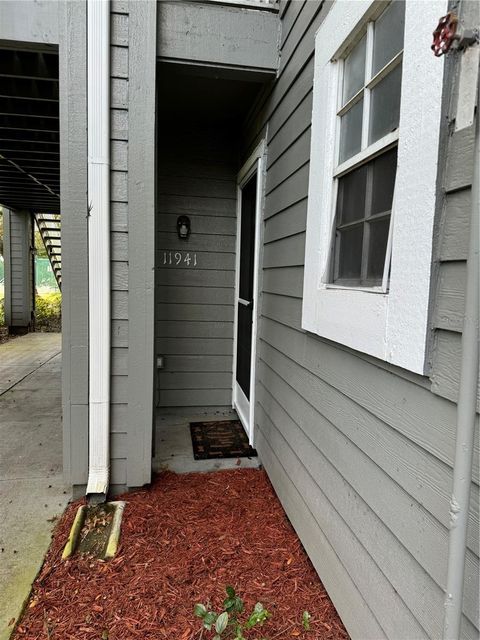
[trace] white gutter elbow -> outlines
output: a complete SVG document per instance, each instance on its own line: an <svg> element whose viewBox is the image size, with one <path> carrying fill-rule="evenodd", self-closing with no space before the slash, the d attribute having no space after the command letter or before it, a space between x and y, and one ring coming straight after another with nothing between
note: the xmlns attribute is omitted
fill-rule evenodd
<svg viewBox="0 0 480 640"><path fill-rule="evenodd" d="M110 97L110 0L87 0L87 72L88 172L88 192L89 214L88 220L89 318L89 455L87 495L106 498L109 482L110 374L110 340L111 322L110 297Z"/></svg>

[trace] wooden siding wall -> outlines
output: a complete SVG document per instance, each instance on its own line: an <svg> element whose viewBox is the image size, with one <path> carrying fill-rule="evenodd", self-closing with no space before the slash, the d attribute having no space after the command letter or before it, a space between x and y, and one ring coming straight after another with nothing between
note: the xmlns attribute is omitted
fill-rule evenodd
<svg viewBox="0 0 480 640"><path fill-rule="evenodd" d="M111 488L115 493L115 485L125 486L126 482L127 451L128 369L128 228L127 219L128 197L128 104L129 34L128 30L129 14L129 0L114 0L111 5L111 248L112 328L111 391Z"/></svg>
<svg viewBox="0 0 480 640"><path fill-rule="evenodd" d="M256 445L276 491L350 633L353 638L439 638L442 634L444 589L446 581L449 509L455 441L456 407L454 403L458 381L458 346L462 317L462 297L468 229L470 172L463 169L471 153L471 131L450 139L445 218L442 237L440 286L436 313L436 348L431 380L414 375L304 332L301 328L302 293L309 164L314 54L314 36L330 6L315 0L281 1L282 38L280 71L275 85L265 92L261 106L245 125L246 156L268 129L268 160L265 203L264 252L256 416ZM478 590L478 496L478 440L476 436L461 638L478 639L479 617Z"/></svg>
<svg viewBox="0 0 480 640"><path fill-rule="evenodd" d="M233 332L233 309L235 274L236 192L236 155L230 132L200 124L196 129L180 132L185 126L168 121L169 130L163 130L160 121L158 166L156 332L156 354L165 356L165 368L158 371L157 399L159 407L231 408ZM178 215L188 215L191 222L191 235L187 241L178 239L176 225ZM177 267L173 253L179 251L183 258L189 253L192 261L189 265L182 261ZM175 263L164 265L164 251L168 257L171 251ZM196 252L197 266L193 266L193 256Z"/></svg>

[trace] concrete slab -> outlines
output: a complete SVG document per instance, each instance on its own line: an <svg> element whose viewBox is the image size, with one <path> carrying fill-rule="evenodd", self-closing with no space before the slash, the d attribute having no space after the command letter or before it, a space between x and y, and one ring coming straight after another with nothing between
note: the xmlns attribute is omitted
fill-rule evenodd
<svg viewBox="0 0 480 640"><path fill-rule="evenodd" d="M51 358L60 353L61 349L61 334L57 333L40 333L31 333L24 336L20 336L5 343L0 346L0 393L6 391L25 377L37 368L41 366Z"/></svg>
<svg viewBox="0 0 480 640"><path fill-rule="evenodd" d="M62 476L61 374L61 335L44 333L24 335L0 346L0 512L2 516L0 520L0 640L7 640L13 627L8 622L17 618L29 593L32 582L40 568L49 545L55 520L63 511L70 497Z"/></svg>
<svg viewBox="0 0 480 640"><path fill-rule="evenodd" d="M257 468L262 465L258 457L252 458L195 460L193 456L193 450L190 433L189 422L233 419L238 419L234 412L190 414L185 409L185 414L168 414L158 411L156 421L156 454L153 460L152 468L156 472L167 469L177 473L204 472L238 468Z"/></svg>

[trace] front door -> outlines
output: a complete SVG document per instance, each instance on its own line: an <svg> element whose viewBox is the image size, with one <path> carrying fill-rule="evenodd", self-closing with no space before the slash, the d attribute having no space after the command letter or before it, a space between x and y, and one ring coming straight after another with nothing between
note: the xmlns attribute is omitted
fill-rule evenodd
<svg viewBox="0 0 480 640"><path fill-rule="evenodd" d="M256 332L257 322L257 285L259 242L259 195L261 191L259 183L260 168L262 156L263 145L240 174L238 194L237 249L237 268L235 310L235 339L233 399L233 404L249 437L249 441L253 444L253 418L254 396Z"/></svg>

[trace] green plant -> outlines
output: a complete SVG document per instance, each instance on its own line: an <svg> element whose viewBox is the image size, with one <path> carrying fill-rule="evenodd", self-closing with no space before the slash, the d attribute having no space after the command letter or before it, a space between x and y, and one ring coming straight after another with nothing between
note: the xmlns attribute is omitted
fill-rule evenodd
<svg viewBox="0 0 480 640"><path fill-rule="evenodd" d="M310 630L310 623L311 615L308 611L304 611L302 615L302 625L306 631Z"/></svg>
<svg viewBox="0 0 480 640"><path fill-rule="evenodd" d="M220 613L210 610L203 604L196 604L194 608L194 614L203 620L203 628L209 631L214 630L215 634L212 640L222 640L226 639L237 640L244 640L248 637L248 634L254 627L263 625L266 620L271 617L271 614L259 601L254 607L249 616L242 622L239 617L244 611L244 604L242 599L236 594L235 589L231 586L227 586L226 591L227 597L223 603L224 610Z"/></svg>
<svg viewBox="0 0 480 640"><path fill-rule="evenodd" d="M46 293L36 296L35 305L36 328L41 330L48 331L61 331L61 292L52 292L50 293Z"/></svg>

